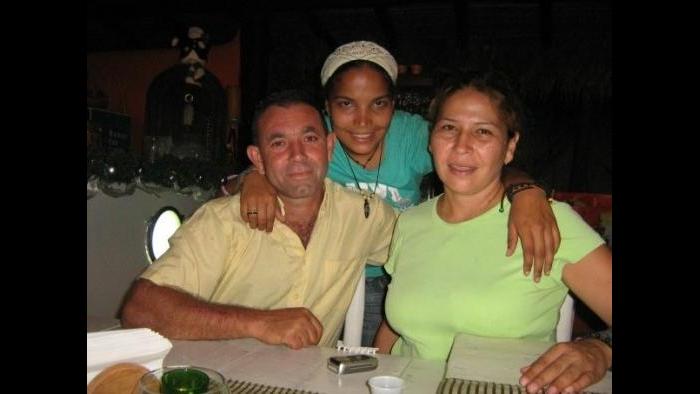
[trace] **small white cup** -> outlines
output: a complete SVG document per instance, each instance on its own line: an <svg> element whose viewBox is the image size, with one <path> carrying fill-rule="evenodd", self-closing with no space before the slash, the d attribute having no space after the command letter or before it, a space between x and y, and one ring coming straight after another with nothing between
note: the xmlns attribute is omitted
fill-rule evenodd
<svg viewBox="0 0 700 394"><path fill-rule="evenodd" d="M368 382L372 394L399 394L403 393L404 385L404 380L398 377L392 376L376 376L369 379Z"/></svg>

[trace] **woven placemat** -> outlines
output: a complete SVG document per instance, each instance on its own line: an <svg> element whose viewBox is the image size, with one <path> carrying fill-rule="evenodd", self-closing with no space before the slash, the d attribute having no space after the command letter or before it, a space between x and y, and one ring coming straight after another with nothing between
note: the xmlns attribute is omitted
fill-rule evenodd
<svg viewBox="0 0 700 394"><path fill-rule="evenodd" d="M444 378L441 382L437 390L437 394L527 394L526 389L520 385L516 385L500 383L480 381L460 379L456 378ZM594 392L584 391L583 394L600 394Z"/></svg>
<svg viewBox="0 0 700 394"><path fill-rule="evenodd" d="M227 382L231 394L247 393L266 394L321 394L316 392L294 389L290 388L272 386L256 383L228 379Z"/></svg>

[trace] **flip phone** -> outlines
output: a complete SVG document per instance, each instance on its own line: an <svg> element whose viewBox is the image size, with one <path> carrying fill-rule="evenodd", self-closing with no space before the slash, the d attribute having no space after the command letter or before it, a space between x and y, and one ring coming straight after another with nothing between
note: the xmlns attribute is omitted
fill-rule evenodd
<svg viewBox="0 0 700 394"><path fill-rule="evenodd" d="M377 368L378 364L377 358L367 355L351 355L347 356L339 356L329 357L327 366L330 370L339 374L346 374L373 370Z"/></svg>

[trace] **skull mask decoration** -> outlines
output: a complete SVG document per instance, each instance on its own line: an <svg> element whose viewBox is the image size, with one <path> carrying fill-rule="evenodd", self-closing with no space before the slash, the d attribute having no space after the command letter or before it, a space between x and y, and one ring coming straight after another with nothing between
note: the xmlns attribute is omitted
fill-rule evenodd
<svg viewBox="0 0 700 394"><path fill-rule="evenodd" d="M170 44L174 47L179 45L180 51L180 61L181 63L190 65L190 74L187 78L187 82L192 84L199 85L199 80L204 75L204 71L203 67L205 63L210 49L209 40L209 36L201 27L193 26L188 29L186 37L180 38L175 36Z"/></svg>

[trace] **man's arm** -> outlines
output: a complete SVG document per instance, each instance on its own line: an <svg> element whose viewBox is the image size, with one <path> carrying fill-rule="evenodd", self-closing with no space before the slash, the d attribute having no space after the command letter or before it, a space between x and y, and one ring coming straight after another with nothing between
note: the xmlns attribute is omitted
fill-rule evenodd
<svg viewBox="0 0 700 394"><path fill-rule="evenodd" d="M171 339L209 340L220 339L230 339L252 337L269 344L284 344L294 349L317 344L321 338L323 327L316 317L306 308L290 308L275 310L259 310L236 306L221 305L201 301L186 293L167 287L157 285L147 279L139 279L134 284L123 307L121 319L124 328L140 327L148 327Z"/></svg>
<svg viewBox="0 0 700 394"><path fill-rule="evenodd" d="M533 279L538 283L543 271L547 276L550 272L554 256L559 247L560 241L560 235L556 220L544 190L538 187L531 187L520 191L514 194L508 221L508 232L506 256L511 256L514 252L519 238L522 244L523 254L523 272L527 277L534 266ZM524 183L534 183L533 179L525 173L517 169L508 166L503 168L502 180L507 191L509 186Z"/></svg>

